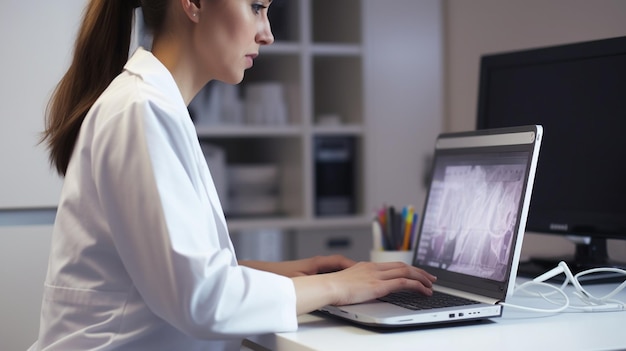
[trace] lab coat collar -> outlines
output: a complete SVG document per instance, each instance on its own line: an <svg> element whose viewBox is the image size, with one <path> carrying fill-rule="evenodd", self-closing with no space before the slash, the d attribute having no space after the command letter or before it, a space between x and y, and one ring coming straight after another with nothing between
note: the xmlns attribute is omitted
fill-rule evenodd
<svg viewBox="0 0 626 351"><path fill-rule="evenodd" d="M130 73L139 77L150 86L155 86L162 90L162 93L172 99L178 99L181 106L186 106L181 93L173 77L170 72L153 54L140 46L130 58L124 67L124 69Z"/></svg>

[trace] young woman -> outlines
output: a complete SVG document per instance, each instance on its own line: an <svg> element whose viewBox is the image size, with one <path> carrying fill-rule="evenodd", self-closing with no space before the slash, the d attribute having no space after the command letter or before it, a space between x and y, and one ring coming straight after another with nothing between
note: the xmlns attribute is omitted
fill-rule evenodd
<svg viewBox="0 0 626 351"><path fill-rule="evenodd" d="M215 350L219 340L232 340L225 344L239 350L240 339L247 335L297 329L297 316L328 304L350 304L376 298L398 289L413 289L430 295L434 276L401 263L356 263L339 255L279 263L237 262L217 195L186 106L207 82L214 79L233 84L239 83L259 52L259 46L273 43L267 12L271 0L140 0L90 0L78 37L72 63L50 102L45 137L54 167L65 177L57 214L42 307L39 339L33 350L141 350ZM134 8L140 7L153 39L151 51L140 47L128 58Z"/></svg>

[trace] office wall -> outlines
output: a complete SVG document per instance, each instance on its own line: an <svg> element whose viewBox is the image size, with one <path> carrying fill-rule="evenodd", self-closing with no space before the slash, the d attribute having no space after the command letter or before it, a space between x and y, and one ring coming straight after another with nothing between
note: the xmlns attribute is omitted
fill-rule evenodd
<svg viewBox="0 0 626 351"><path fill-rule="evenodd" d="M446 61L445 104L445 129L449 131L474 129L477 109L477 95L479 68L479 59L482 54L499 52L620 36L626 35L626 1L616 0L511 0L507 1L495 0L444 0L444 21ZM528 235L524 247L523 254L553 255L573 252L573 244L560 238L541 235ZM610 256L626 258L626 242L610 241L609 246Z"/></svg>
<svg viewBox="0 0 626 351"><path fill-rule="evenodd" d="M51 225L25 226L3 226L3 209L29 209L41 207L54 207L58 201L61 185L60 179L49 166L45 147L37 143L44 126L44 112L49 96L69 63L75 36L86 0L61 0L33 2L10 0L0 2L0 46L2 50L0 66L0 284L2 288L0 303L0 350L24 350L36 339L39 325L39 313L50 243Z"/></svg>
<svg viewBox="0 0 626 351"><path fill-rule="evenodd" d="M616 0L511 0L507 1L493 0L444 0L444 20L446 63L446 111L445 126L447 130L452 131L471 129L475 128L475 117L477 109L477 93L480 56L484 54L620 36L626 35L626 1Z"/></svg>
<svg viewBox="0 0 626 351"><path fill-rule="evenodd" d="M54 171L50 169L45 148L38 143L44 124L44 111L50 95L68 65L79 20L85 0L57 0L41 2L36 4L22 1L0 1L0 44L3 52L0 67L0 146L0 209L11 208L51 207L57 204L61 181Z"/></svg>
<svg viewBox="0 0 626 351"><path fill-rule="evenodd" d="M363 2L363 45L364 103L367 142L366 149L367 195L368 201L365 205L368 211L381 206L384 202L398 206L413 204L420 210L426 193L424 181L436 136L442 130L443 96L442 8L440 0L395 0L391 1L369 0Z"/></svg>
<svg viewBox="0 0 626 351"><path fill-rule="evenodd" d="M0 246L0 282L2 291L0 295L0 350L7 351L25 350L36 340L38 332L41 303L43 291L43 282L45 277L50 246L50 234L52 230L51 226L14 226L12 227L0 227L0 237L4 238L11 237L10 245L5 245L4 239Z"/></svg>

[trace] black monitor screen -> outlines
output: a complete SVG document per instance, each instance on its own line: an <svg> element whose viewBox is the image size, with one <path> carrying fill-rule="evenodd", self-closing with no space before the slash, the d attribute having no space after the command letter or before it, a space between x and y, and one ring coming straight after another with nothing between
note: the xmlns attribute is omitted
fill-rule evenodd
<svg viewBox="0 0 626 351"><path fill-rule="evenodd" d="M626 37L617 38L482 56L481 60L477 128L492 128L534 124L541 124L545 130L530 208L527 230L545 233L562 233L607 238L626 238Z"/></svg>

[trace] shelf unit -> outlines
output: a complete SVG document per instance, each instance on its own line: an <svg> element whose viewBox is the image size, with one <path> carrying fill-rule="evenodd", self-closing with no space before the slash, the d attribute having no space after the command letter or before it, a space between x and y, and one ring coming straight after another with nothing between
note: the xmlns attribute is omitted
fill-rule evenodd
<svg viewBox="0 0 626 351"><path fill-rule="evenodd" d="M280 210L275 214L256 216L227 216L232 231L263 228L294 229L362 227L368 224L368 218L363 207L365 195L364 188L365 181L364 162L365 130L363 112L363 84L361 28L361 0L275 0L269 13L276 43L260 49L260 55L239 86L239 94L243 95L248 84L278 80L284 88L288 119L286 124L228 124L196 125L200 143L209 143L225 150L227 164L250 164L271 163L279 168L278 194ZM349 136L355 139L357 160L355 169L356 207L355 214L318 217L315 213L315 171L313 146L315 138L325 136ZM341 124L320 123L320 116L339 116ZM194 100L189 107L197 112L204 110L201 101Z"/></svg>

